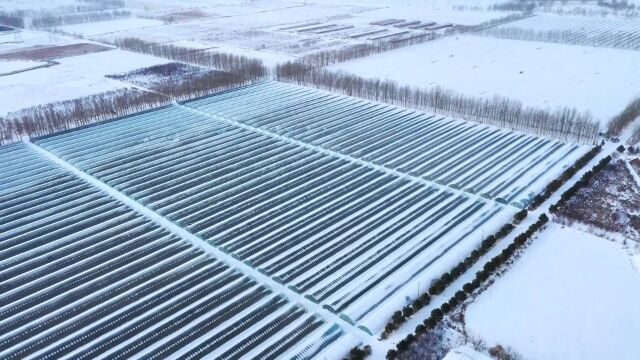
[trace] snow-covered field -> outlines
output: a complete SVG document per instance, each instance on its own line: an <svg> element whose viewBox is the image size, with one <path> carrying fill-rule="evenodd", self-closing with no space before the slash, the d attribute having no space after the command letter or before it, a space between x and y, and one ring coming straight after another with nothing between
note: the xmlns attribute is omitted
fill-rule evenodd
<svg viewBox="0 0 640 360"><path fill-rule="evenodd" d="M640 72L635 70L640 60L640 52L625 50L597 48L469 36L460 36L441 39L335 65L331 69L344 71L365 77L395 80L399 83L422 87L442 86L472 96L490 97L497 94L519 100L528 105L547 107L570 106L582 111L589 111L604 125L614 115L621 111L632 98L639 94Z"/></svg>
<svg viewBox="0 0 640 360"><path fill-rule="evenodd" d="M569 16L562 16L550 14L542 14L509 23L497 27L510 27L536 31L559 30L580 30L587 34L601 32L615 32L635 34L640 33L640 19L622 19L600 18Z"/></svg>
<svg viewBox="0 0 640 360"><path fill-rule="evenodd" d="M149 7L152 12L144 14L157 19L133 18L65 26L58 29L64 32L102 41L112 41L117 38L134 37L156 42L169 43L183 42L200 43L236 54L249 55L263 59L269 65L288 60L300 55L370 41L369 37L350 37L369 32L373 28L385 31L384 35L402 32L404 37L422 33L428 30L373 26L372 22L393 18L426 23L435 22L439 24L476 24L507 15L503 12L481 11L456 11L450 6L436 7L405 3L383 6L379 4L339 3L335 2L319 3L280 2L266 1L239 4L222 1L211 4L193 2L202 16L191 19L186 18L173 23L157 20L186 9L185 5L162 3L155 6L148 4L136 4L137 7ZM305 23L335 26L338 30L327 29L315 31L298 28L285 31L281 29Z"/></svg>
<svg viewBox="0 0 640 360"><path fill-rule="evenodd" d="M14 32L0 32L0 53L4 53L34 46L53 46L74 44L82 42L86 42L66 35L49 33L50 32L31 30L21 30Z"/></svg>
<svg viewBox="0 0 640 360"><path fill-rule="evenodd" d="M32 61L12 60L10 61L0 60L0 74L7 74L24 70L40 66L47 63L41 62Z"/></svg>
<svg viewBox="0 0 640 360"><path fill-rule="evenodd" d="M640 250L630 241L624 250L623 245L553 223L533 243L509 271L469 306L465 316L467 329L485 339L489 347L498 344L512 347L527 359L566 360L598 360L602 359L635 360L640 352L640 345L637 340L640 329L640 269L632 261L629 252L637 254Z"/></svg>
<svg viewBox="0 0 640 360"><path fill-rule="evenodd" d="M118 50L107 51L58 59L58 65L33 70L2 77L0 81L0 91L3 95L0 104L0 114L9 112L36 105L65 100L127 87L125 83L105 78L104 75L127 72L136 69L169 62L155 57Z"/></svg>
<svg viewBox="0 0 640 360"><path fill-rule="evenodd" d="M80 35L86 37L100 35L144 28L148 28L158 26L163 24L163 22L158 20L141 18L124 18L126 19L121 19L86 23L62 26L58 30L71 34Z"/></svg>
<svg viewBox="0 0 640 360"><path fill-rule="evenodd" d="M550 15L538 15L485 30L479 33L483 35L509 39L531 40L573 45L579 45L625 49L640 50L640 18L624 19L577 17Z"/></svg>

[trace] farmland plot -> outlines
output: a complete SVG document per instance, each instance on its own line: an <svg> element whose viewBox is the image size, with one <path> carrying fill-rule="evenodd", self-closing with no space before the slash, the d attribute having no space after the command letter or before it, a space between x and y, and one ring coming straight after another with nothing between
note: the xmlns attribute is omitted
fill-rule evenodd
<svg viewBox="0 0 640 360"><path fill-rule="evenodd" d="M34 357L51 359L66 356L79 359L90 359L102 356L112 359L137 357L162 358L179 355L192 358L211 356L222 359L291 357L308 358L339 338L343 332L337 325L324 322L319 316L291 303L282 295L214 258L208 253L179 237L37 154L23 143L0 148L0 162L4 166L0 178L0 313L0 358L7 359Z"/></svg>
<svg viewBox="0 0 640 360"><path fill-rule="evenodd" d="M532 190L544 185L550 175L556 174L573 158L582 154L585 147L498 129L493 127L412 111L283 83L266 83L255 87L186 103L189 107L294 139L301 142L327 149L425 180L505 203L526 204L533 195Z"/></svg>
<svg viewBox="0 0 640 360"><path fill-rule="evenodd" d="M508 24L485 30L480 34L485 35L511 39L542 41L568 44L618 48L625 49L640 50L640 19L617 19L539 15Z"/></svg>
<svg viewBox="0 0 640 360"><path fill-rule="evenodd" d="M502 39L480 36L462 35L448 37L334 65L330 69L349 73L370 79L392 80L404 85L426 88L440 87L453 90L465 95L491 100L496 95L521 101L524 105L548 109L560 107L572 107L580 111L589 111L605 130L608 121L626 107L630 100L639 94L637 85L640 81L640 72L635 70L640 60L640 52L629 50L578 46L530 41ZM616 96L602 97L602 93L615 93Z"/></svg>
<svg viewBox="0 0 640 360"><path fill-rule="evenodd" d="M55 59L56 64L49 67L44 67L3 77L0 87L2 98L0 102L0 115L32 106L53 102L61 101L125 88L129 86L121 82L105 78L105 75L130 71L138 68L167 63L167 60L141 54L140 55L117 49ZM53 47L49 49L58 55L59 47ZM43 56L51 56L51 51L42 51ZM18 52L22 54L34 54L31 50ZM43 79L47 79L47 86L43 87ZM38 53L38 48L33 50ZM35 98L33 94L39 94Z"/></svg>
<svg viewBox="0 0 640 360"><path fill-rule="evenodd" d="M415 296L415 284L420 281L424 284L450 267L482 240L481 232L494 231L516 211L512 208L446 188L328 151L323 151L276 136L245 128L183 106L175 106L84 129L38 140L37 144L130 197L211 244L304 296L311 303L316 303L370 333L377 332L395 309L405 304L406 296ZM218 99L280 85L268 83L225 93Z"/></svg>

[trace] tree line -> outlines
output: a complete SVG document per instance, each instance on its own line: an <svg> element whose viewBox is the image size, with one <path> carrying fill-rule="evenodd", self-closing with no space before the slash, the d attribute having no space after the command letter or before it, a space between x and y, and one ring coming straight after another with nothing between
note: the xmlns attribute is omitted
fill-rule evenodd
<svg viewBox="0 0 640 360"><path fill-rule="evenodd" d="M66 25L92 22L113 20L131 17L132 13L126 10L115 10L111 11L105 11L58 15L52 14L34 18L32 20L32 25L37 28L49 28Z"/></svg>
<svg viewBox="0 0 640 360"><path fill-rule="evenodd" d="M50 26L56 26L67 24L106 20L112 19L114 15L127 13L132 14L128 11L117 11L116 9L124 7L124 0L78 0L83 4L60 6L44 10L26 10L22 9L10 11L0 11L0 24L20 28L25 28L29 26L44 27L49 26L44 24L54 23ZM97 12L92 14L82 14L88 12ZM114 12L103 11L105 10L114 10ZM60 21L66 19L66 21Z"/></svg>
<svg viewBox="0 0 640 360"><path fill-rule="evenodd" d="M566 209L567 203L571 198L577 194L579 190L588 186L590 181L599 173L607 167L612 160L612 156L610 155L604 158L590 170L584 173L580 180L562 194L560 200L555 204L550 207L550 211L555 214L570 211ZM621 153L625 151L624 145L621 145L617 150Z"/></svg>
<svg viewBox="0 0 640 360"><path fill-rule="evenodd" d="M275 75L278 80L313 86L323 89L348 95L441 114L505 128L553 138L563 141L585 143L595 143L599 132L599 123L587 112L578 112L575 108L559 107L553 110L524 106L520 101L500 96L485 98L469 96L442 87L424 88L400 85L396 81L376 79L367 79L343 72L336 72L323 69L316 69L299 62L289 62L276 66Z"/></svg>
<svg viewBox="0 0 640 360"><path fill-rule="evenodd" d="M495 27L483 31L479 34L486 36L490 36L505 39L509 39L546 42L588 46L617 48L637 50L640 50L640 36L628 31L599 31L596 33L587 33L588 30L581 29L575 30L570 29L558 30L536 30L513 27Z"/></svg>
<svg viewBox="0 0 640 360"><path fill-rule="evenodd" d="M631 145L640 144L640 126L638 126L633 132L629 140L629 142Z"/></svg>
<svg viewBox="0 0 640 360"><path fill-rule="evenodd" d="M554 193L575 175L579 171L601 152L602 146L600 145L595 146L588 152L576 161L575 164L568 168L556 179L550 182L541 193L535 196L529 206L529 210L534 210L547 200Z"/></svg>
<svg viewBox="0 0 640 360"><path fill-rule="evenodd" d="M114 45L126 50L155 56L181 62L213 68L229 72L248 80L255 81L263 78L268 74L268 70L259 59L254 59L243 56L219 52L211 51L207 49L194 49L168 44L151 43L141 39L128 37L129 38L119 38L114 41Z"/></svg>
<svg viewBox="0 0 640 360"><path fill-rule="evenodd" d="M403 339L398 342L395 349L391 349L387 352L386 359L391 360L396 359L409 350L411 346L420 341L422 337L428 335L440 322L444 320L445 316L451 313L470 296L484 284L488 281L491 276L497 274L503 265L507 264L519 250L532 239L533 235L547 224L549 220L548 216L544 213L539 216L538 220L534 223L524 232L516 236L513 241L496 256L484 264L483 268L476 273L474 279L470 282L464 284L461 290L457 291L448 301L443 303L440 307L432 310L430 316L415 328L415 332L408 335Z"/></svg>
<svg viewBox="0 0 640 360"><path fill-rule="evenodd" d="M625 128L631 124L634 120L640 117L640 97L637 97L628 104L622 112L615 116L609 121L608 126L608 134L614 136L619 136Z"/></svg>
<svg viewBox="0 0 640 360"><path fill-rule="evenodd" d="M456 25L447 29L441 33L434 31L420 33L401 38L395 38L373 42L350 45L343 48L326 50L317 52L302 57L297 61L309 67L318 68L351 60L389 51L408 46L431 41L446 35L480 30L489 27L517 20L530 16L529 14L511 14L497 19L493 19L476 25L470 26Z"/></svg>
<svg viewBox="0 0 640 360"><path fill-rule="evenodd" d="M433 40L439 37L435 32L427 32L404 38L394 39L369 43L357 44L338 49L325 50L301 57L299 62L308 66L317 67L322 67L350 60L384 52L411 45Z"/></svg>
<svg viewBox="0 0 640 360"><path fill-rule="evenodd" d="M0 11L0 24L16 28L24 28L25 26L24 18L14 13Z"/></svg>
<svg viewBox="0 0 640 360"><path fill-rule="evenodd" d="M522 210L515 215L512 223L508 223L504 225L494 234L482 240L481 244L466 257L449 271L444 273L440 277L433 280L428 290L413 300L412 304L404 306L402 310L395 311L390 320L386 325L381 335L381 339L386 339L390 335L418 311L429 304L432 298L442 293L450 285L474 265L479 261L480 257L488 253L497 242L509 235L515 227L513 223L520 223L528 214L527 210Z"/></svg>
<svg viewBox="0 0 640 360"><path fill-rule="evenodd" d="M35 106L8 113L4 118L0 118L0 145L7 143L18 141L22 138L40 136L66 130L77 127L162 106L170 103L170 99L160 94L131 89L122 89L84 97Z"/></svg>
<svg viewBox="0 0 640 360"><path fill-rule="evenodd" d="M170 45L152 44L136 39L122 39L121 43L130 50L162 57L206 67L221 69L225 71L210 71L196 72L182 77L172 77L162 78L150 87L151 93L133 89L125 89L98 94L75 99L31 107L7 114L4 118L0 118L0 144L17 141L24 137L39 136L142 111L165 105L171 101L207 95L217 91L229 89L263 79L268 72L261 61L240 56L223 53L213 53Z"/></svg>
<svg viewBox="0 0 640 360"><path fill-rule="evenodd" d="M170 97L174 100L182 100L206 95L223 90L225 90L249 84L253 81L237 74L216 70L204 69L200 67L173 62L165 64L156 65L122 74L108 75L105 77L129 82L141 86L150 90ZM149 82L142 82L135 80L140 77L144 78L154 76L154 80Z"/></svg>
<svg viewBox="0 0 640 360"><path fill-rule="evenodd" d="M493 275L499 272L500 267L507 263L511 257L531 239L536 232L543 228L549 220L548 216L543 213L535 223L524 232L515 237L512 243L499 254L486 263L480 271L476 272L474 280L463 285L462 289L456 293L450 300L444 303L438 308L433 309L429 317L416 327L415 334L410 334L399 342L395 348L388 351L386 358L390 360L396 358L409 350L411 346L418 342L441 322L447 314L451 313L455 308L478 289ZM613 158L609 155L603 159L590 170L585 173L574 185L562 194L560 200L549 208L550 212L556 214L560 212L566 207L567 203L581 188L586 187L593 178L607 167ZM596 147L584 157L592 157L600 151L600 147ZM514 215L514 220L525 217L526 213L521 213ZM621 145L616 151L623 153L626 149ZM584 162L583 158L579 162Z"/></svg>

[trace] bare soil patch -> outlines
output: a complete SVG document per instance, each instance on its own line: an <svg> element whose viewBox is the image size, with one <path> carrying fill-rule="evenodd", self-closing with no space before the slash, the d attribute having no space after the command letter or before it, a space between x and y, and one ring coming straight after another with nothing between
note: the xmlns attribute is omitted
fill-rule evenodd
<svg viewBox="0 0 640 360"><path fill-rule="evenodd" d="M139 86L151 89L156 89L166 83L178 83L192 78L214 73L225 74L222 72L201 67L181 63L173 62L134 70L126 73L105 75L109 78L126 82Z"/></svg>
<svg viewBox="0 0 640 360"><path fill-rule="evenodd" d="M608 231L619 233L630 239L640 240L640 188L622 159L615 159L606 168L595 176L587 187L583 188L567 202L567 205L558 210L558 214L561 219L569 222L576 221ZM637 161L635 166L640 165Z"/></svg>
<svg viewBox="0 0 640 360"><path fill-rule="evenodd" d="M166 14L160 16L159 19L167 23L182 22L193 20L202 19L209 17L210 15L200 10L190 10L186 11L173 12Z"/></svg>
<svg viewBox="0 0 640 360"><path fill-rule="evenodd" d="M0 53L0 60L27 60L38 61L64 58L110 50L113 50L108 47L100 45L88 43L77 44L54 46L41 46L41 45L15 50L8 52Z"/></svg>

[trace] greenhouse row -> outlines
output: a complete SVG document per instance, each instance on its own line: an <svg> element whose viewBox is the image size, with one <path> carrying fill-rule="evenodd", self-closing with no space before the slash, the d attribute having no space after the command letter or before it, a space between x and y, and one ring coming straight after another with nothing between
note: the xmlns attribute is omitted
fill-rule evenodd
<svg viewBox="0 0 640 360"><path fill-rule="evenodd" d="M22 143L0 148L0 160L5 170L0 177L0 357L8 360L28 357L55 359L67 356L78 359L143 357L150 358L179 357L193 359L211 356L223 359L253 358L258 359L292 358L306 359L323 351L342 336L343 330L242 273L215 258L53 164Z"/></svg>

